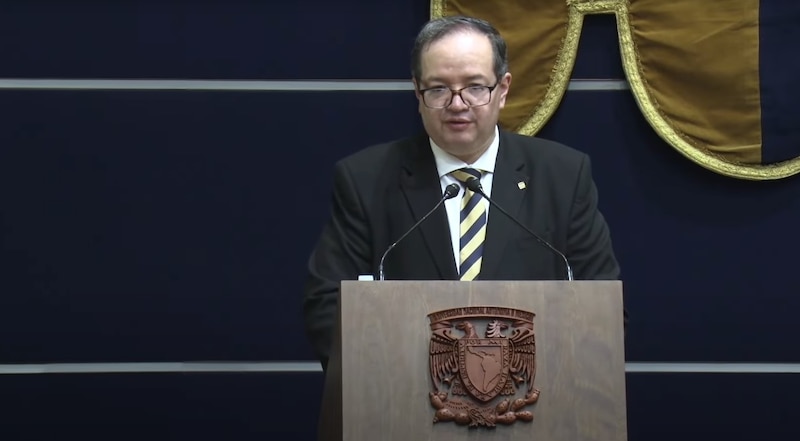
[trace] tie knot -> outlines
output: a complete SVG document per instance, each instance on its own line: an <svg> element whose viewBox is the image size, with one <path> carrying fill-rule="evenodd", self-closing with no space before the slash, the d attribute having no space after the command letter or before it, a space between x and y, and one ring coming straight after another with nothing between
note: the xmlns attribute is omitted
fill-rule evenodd
<svg viewBox="0 0 800 441"><path fill-rule="evenodd" d="M464 168L453 171L451 174L453 177L462 183L466 183L470 178L474 178L480 180L482 176L481 172L475 169L471 168Z"/></svg>

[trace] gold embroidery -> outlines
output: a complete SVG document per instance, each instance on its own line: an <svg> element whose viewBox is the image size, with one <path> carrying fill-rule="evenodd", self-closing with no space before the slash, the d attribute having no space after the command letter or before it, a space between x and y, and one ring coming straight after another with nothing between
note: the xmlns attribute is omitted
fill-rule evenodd
<svg viewBox="0 0 800 441"><path fill-rule="evenodd" d="M520 133L531 136L538 133L555 112L567 89L576 58L583 22L583 14L576 12L575 8L570 8L569 18L566 36L559 51L545 96L525 122L516 130Z"/></svg>

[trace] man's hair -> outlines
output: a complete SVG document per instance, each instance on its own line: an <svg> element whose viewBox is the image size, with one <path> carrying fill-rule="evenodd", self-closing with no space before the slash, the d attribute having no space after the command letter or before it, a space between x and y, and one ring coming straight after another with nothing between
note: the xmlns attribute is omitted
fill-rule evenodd
<svg viewBox="0 0 800 441"><path fill-rule="evenodd" d="M485 20L462 16L450 16L431 20L421 29L415 40L411 55L411 69L412 77L419 83L422 75L421 60L422 52L427 49L429 45L451 34L458 32L476 32L488 37L492 46L494 58L494 72L498 81L508 70L507 46L504 39L494 27Z"/></svg>

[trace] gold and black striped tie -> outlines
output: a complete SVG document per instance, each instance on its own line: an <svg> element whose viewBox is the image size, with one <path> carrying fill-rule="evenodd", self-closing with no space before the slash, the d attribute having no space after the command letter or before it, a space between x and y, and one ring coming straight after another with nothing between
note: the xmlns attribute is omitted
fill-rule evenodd
<svg viewBox="0 0 800 441"><path fill-rule="evenodd" d="M468 281L477 279L479 275L482 261L482 253L486 231L486 216L485 203L480 200L482 196L475 193L465 186L465 193L462 200L460 215L460 280ZM477 170L469 168L462 168L450 174L460 182L465 183L471 178L481 179L481 173Z"/></svg>

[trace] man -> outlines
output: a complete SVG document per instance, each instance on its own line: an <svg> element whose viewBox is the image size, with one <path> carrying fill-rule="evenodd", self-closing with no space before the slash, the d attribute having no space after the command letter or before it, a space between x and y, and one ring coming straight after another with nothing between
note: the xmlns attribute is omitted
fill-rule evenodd
<svg viewBox="0 0 800 441"><path fill-rule="evenodd" d="M589 159L585 154L556 143L499 130L497 117L504 106L511 82L504 40L488 22L466 17L450 17L429 21L418 35L412 54L412 77L425 134L367 148L336 163L331 216L309 261L309 275L305 289L304 310L308 336L324 368L327 363L335 320L340 281L357 279L359 275L376 274L385 250L440 201L447 186L456 182L460 192L441 207L391 251L384 263L386 279L440 280L550 280L567 278L563 259L478 196L465 200L467 172L476 176L487 195L536 234L567 255L576 279L618 279L620 271L612 247L609 230L597 207L597 192L591 176ZM468 205L461 223L461 201Z"/></svg>

